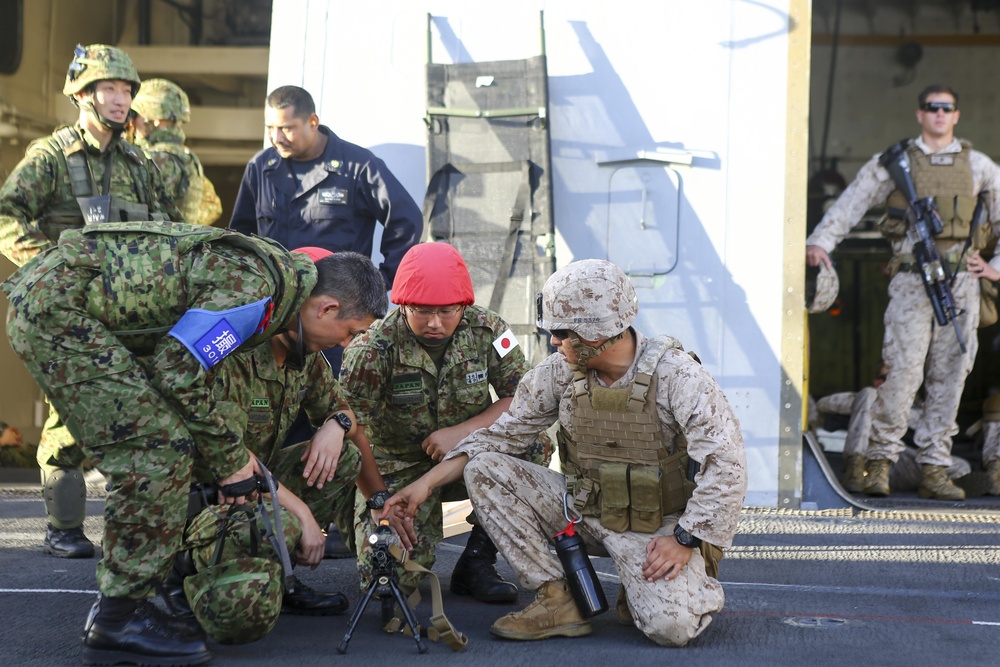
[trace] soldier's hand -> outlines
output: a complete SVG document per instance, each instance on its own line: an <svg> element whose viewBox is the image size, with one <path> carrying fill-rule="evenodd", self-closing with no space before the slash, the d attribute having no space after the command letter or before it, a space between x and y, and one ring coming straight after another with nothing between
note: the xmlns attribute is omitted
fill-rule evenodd
<svg viewBox="0 0 1000 667"><path fill-rule="evenodd" d="M326 537L318 523L314 520L300 521L302 525L302 534L295 551L295 559L297 563L310 566L313 570L320 564L324 556Z"/></svg>
<svg viewBox="0 0 1000 667"><path fill-rule="evenodd" d="M408 551L412 549L417 543L417 537L414 526L413 519L402 515L397 508L387 515L385 512L385 508L382 510L371 510L372 521L377 524L379 520L383 518L389 521L391 529L399 538L401 546Z"/></svg>
<svg viewBox="0 0 1000 667"><path fill-rule="evenodd" d="M453 427L449 427L434 431L422 442L421 446L423 450L430 458L436 462L440 462L462 439L464 436Z"/></svg>
<svg viewBox="0 0 1000 667"><path fill-rule="evenodd" d="M663 578L670 580L676 577L689 561L693 553L693 549L682 545L671 535L669 536L655 536L647 545L646 550L647 556L643 566L643 576L648 582L653 582Z"/></svg>
<svg viewBox="0 0 1000 667"><path fill-rule="evenodd" d="M829 269L833 269L832 262L827 252L821 247L814 245L806 245L806 256L808 265L814 267L818 266L822 263Z"/></svg>
<svg viewBox="0 0 1000 667"><path fill-rule="evenodd" d="M331 421L322 426L313 437L300 460L306 463L303 473L309 487L314 486L319 489L323 488L324 484L332 481L335 475L339 458L343 450L345 433L341 425Z"/></svg>
<svg viewBox="0 0 1000 667"><path fill-rule="evenodd" d="M968 270L976 277L994 281L1000 280L1000 272L991 266L986 260L982 258L977 249L967 261Z"/></svg>
<svg viewBox="0 0 1000 667"><path fill-rule="evenodd" d="M250 460L245 466L232 475L218 481L216 486L220 488L224 486L247 480L255 474L263 474L258 465L256 458L251 455ZM223 495L220 491L218 500L220 504L233 504L239 499L236 497L230 497ZM245 497L252 501L256 496L256 491Z"/></svg>

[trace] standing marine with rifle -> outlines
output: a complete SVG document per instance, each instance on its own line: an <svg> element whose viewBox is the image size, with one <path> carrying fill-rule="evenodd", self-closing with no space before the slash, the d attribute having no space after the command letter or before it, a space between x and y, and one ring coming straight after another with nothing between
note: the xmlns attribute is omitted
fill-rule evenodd
<svg viewBox="0 0 1000 667"><path fill-rule="evenodd" d="M925 409L914 430L922 476L919 492L921 497L962 501L966 494L947 477L955 421L966 378L973 365L978 345L976 330L980 321L980 280L1000 280L1000 256L988 263L979 253L1000 223L1000 169L990 158L953 136L960 115L957 92L944 85L930 85L919 94L916 118L922 129L920 137L897 144L867 162L807 240L807 260L810 266L832 266L829 254L872 207L884 202L888 210L880 226L893 250L882 356L890 369L885 382L878 389L866 466L867 478L862 492L876 497L889 495L889 467L902 451L908 411L922 383L926 391ZM990 221L977 224L976 207L980 202Z"/></svg>

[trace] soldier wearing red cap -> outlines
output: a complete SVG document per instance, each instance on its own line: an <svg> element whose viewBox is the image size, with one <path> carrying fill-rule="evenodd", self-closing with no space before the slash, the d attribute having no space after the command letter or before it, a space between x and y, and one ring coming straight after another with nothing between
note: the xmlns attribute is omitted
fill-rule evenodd
<svg viewBox="0 0 1000 667"><path fill-rule="evenodd" d="M528 365L509 325L497 313L474 305L475 294L465 261L455 248L445 243L424 243L410 249L399 264L391 299L400 306L357 338L345 352L341 382L347 399L364 430L354 441L369 441L384 482L392 493L419 478L470 433L493 423L507 408ZM517 595L516 586L502 579L495 569L496 548L484 530L472 519L473 531L451 577L451 591L487 602L513 602ZM469 498L461 483L438 490L413 521L417 544L403 542L410 550L410 558L429 569L434 563L436 544L443 538L441 502ZM377 517L388 494L357 498L356 538L360 544L374 529L371 512ZM551 453L551 440L543 432L523 458L546 466ZM363 589L370 574L366 559L358 559ZM415 586L415 580L406 575L401 579L404 586ZM491 386L499 399L495 403L490 396Z"/></svg>

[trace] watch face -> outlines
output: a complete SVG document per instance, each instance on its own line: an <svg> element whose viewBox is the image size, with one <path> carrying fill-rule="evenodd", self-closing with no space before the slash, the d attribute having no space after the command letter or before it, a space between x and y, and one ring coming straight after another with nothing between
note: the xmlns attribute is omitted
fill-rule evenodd
<svg viewBox="0 0 1000 667"><path fill-rule="evenodd" d="M333 419L346 431L350 431L353 425L351 420L346 414L338 413L333 416Z"/></svg>

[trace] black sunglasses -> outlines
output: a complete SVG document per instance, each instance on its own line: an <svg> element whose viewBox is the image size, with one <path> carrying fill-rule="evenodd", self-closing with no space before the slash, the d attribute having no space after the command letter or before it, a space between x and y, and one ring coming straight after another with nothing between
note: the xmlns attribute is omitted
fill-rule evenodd
<svg viewBox="0 0 1000 667"><path fill-rule="evenodd" d="M557 329L549 331L550 336L561 340L565 340L569 339L572 334L571 330L565 329Z"/></svg>
<svg viewBox="0 0 1000 667"><path fill-rule="evenodd" d="M926 102L920 106L921 110L931 113L935 113L941 111L948 113L955 111L957 108L957 104L950 102Z"/></svg>

